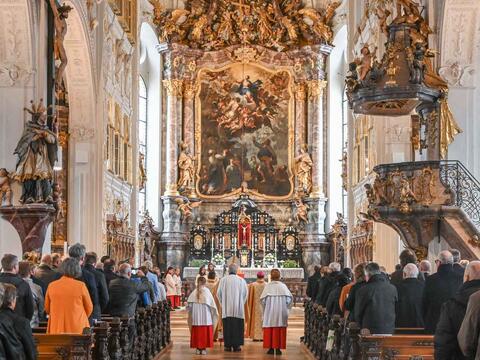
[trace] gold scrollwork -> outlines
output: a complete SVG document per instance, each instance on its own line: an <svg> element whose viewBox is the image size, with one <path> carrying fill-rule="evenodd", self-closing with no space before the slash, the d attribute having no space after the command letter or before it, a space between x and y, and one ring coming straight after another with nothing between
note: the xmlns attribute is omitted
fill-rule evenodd
<svg viewBox="0 0 480 360"><path fill-rule="evenodd" d="M293 91L295 96L295 99L298 101L305 101L307 93L307 85L303 82L299 82L301 83L295 83L293 87Z"/></svg>
<svg viewBox="0 0 480 360"><path fill-rule="evenodd" d="M173 79L166 79L162 81L164 87L167 92L168 97L169 96L173 96L180 97L183 95L183 80Z"/></svg>
<svg viewBox="0 0 480 360"><path fill-rule="evenodd" d="M323 95L323 91L326 87L327 85L327 81L325 80L311 80L307 82L308 86L308 92L309 96L311 99L315 99Z"/></svg>
<svg viewBox="0 0 480 360"><path fill-rule="evenodd" d="M199 87L198 88L198 83L197 83L193 81L186 81L184 85L184 90L183 94L185 99L188 100L193 100Z"/></svg>

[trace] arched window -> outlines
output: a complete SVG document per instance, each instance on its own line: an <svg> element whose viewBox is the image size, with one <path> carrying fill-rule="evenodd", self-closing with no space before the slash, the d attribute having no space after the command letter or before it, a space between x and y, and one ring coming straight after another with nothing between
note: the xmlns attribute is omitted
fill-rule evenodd
<svg viewBox="0 0 480 360"><path fill-rule="evenodd" d="M139 145L139 157L143 156L145 160L142 162L146 175L147 171L146 167L147 161L147 125L148 127L147 111L148 97L146 84L142 76L139 76L139 116L138 121L139 131L138 135ZM146 208L146 189L144 185L143 187L139 192L139 211L142 215Z"/></svg>

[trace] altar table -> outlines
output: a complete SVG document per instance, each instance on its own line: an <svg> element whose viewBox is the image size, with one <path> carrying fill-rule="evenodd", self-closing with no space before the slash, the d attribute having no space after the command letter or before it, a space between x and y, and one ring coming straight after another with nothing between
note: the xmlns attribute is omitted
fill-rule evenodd
<svg viewBox="0 0 480 360"><path fill-rule="evenodd" d="M303 281L304 277L304 268L280 268L281 275L283 279L297 279ZM255 279L258 272L261 271L265 273L265 277L268 277L272 268L241 268L241 272L245 275L245 279ZM190 278L194 279L198 273L199 267L185 267L183 270L183 278L187 279ZM216 268L215 271L218 279L219 278L223 277L223 268Z"/></svg>

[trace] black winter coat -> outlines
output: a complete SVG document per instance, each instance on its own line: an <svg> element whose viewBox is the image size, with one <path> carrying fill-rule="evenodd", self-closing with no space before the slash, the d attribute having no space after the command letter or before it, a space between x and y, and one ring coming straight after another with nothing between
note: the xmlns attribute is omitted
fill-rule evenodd
<svg viewBox="0 0 480 360"><path fill-rule="evenodd" d="M120 277L114 272L109 270L104 270L104 274L106 279L107 288L108 288L111 281Z"/></svg>
<svg viewBox="0 0 480 360"><path fill-rule="evenodd" d="M110 298L108 309L109 313L113 316L120 316L118 317L126 316L130 317L134 316L136 310L138 295L149 290L150 283L146 277L142 277L140 283L132 281L129 279L120 277L111 281L109 286Z"/></svg>
<svg viewBox="0 0 480 360"><path fill-rule="evenodd" d="M457 339L457 335L464 319L469 299L472 294L480 290L480 280L467 281L462 285L455 296L443 304L439 320L436 328L434 340L435 356L435 360L462 360L467 359L461 352Z"/></svg>
<svg viewBox="0 0 480 360"><path fill-rule="evenodd" d="M400 285L403 281L403 268L400 270L398 270L394 272L390 275L390 281L392 285L396 286ZM417 278L421 283L425 282L425 278L423 273L421 272L420 271Z"/></svg>
<svg viewBox="0 0 480 360"><path fill-rule="evenodd" d="M45 287L45 289L47 289L49 284L54 281L60 279L62 275L58 272L54 270L49 266L45 264L40 264L35 271L35 277L41 281L42 281Z"/></svg>
<svg viewBox="0 0 480 360"><path fill-rule="evenodd" d="M321 279L321 275L320 272L317 272L308 278L306 294L311 299L315 300L316 297L318 292L319 280Z"/></svg>
<svg viewBox="0 0 480 360"><path fill-rule="evenodd" d="M17 290L17 300L15 309L15 313L23 317L24 317L30 321L34 313L34 301L32 293L29 284L22 279L17 275L9 273L0 273L0 283L7 283L15 286Z"/></svg>
<svg viewBox="0 0 480 360"><path fill-rule="evenodd" d="M356 295L355 306L354 310L355 320L362 329L369 329L371 334L393 334L395 327L395 307L398 297L396 287L390 284L384 275L380 274L371 277L365 286L359 289Z"/></svg>
<svg viewBox="0 0 480 360"><path fill-rule="evenodd" d="M87 264L84 267L84 269L92 274L95 278L97 287L97 291L99 299L99 309L93 309L96 315L100 310L100 316L102 311L105 311L109 301L109 296L108 289L106 281L105 276L102 271L97 270L93 265Z"/></svg>
<svg viewBox="0 0 480 360"><path fill-rule="evenodd" d="M0 335L2 338L2 342L5 349L8 354L15 354L11 357L7 357L7 359L18 359L35 360L37 357L36 349L29 321L25 318L16 314L15 312L10 309L2 309L0 312L0 325L1 323ZM8 327L14 332L9 332L6 338L3 337L4 332L2 331L4 327Z"/></svg>
<svg viewBox="0 0 480 360"><path fill-rule="evenodd" d="M462 284L463 280L461 276L453 270L452 264L443 264L439 266L437 273L430 275L426 280L423 294L422 305L425 328L425 332L428 334L434 334L439 318L443 303L455 295Z"/></svg>
<svg viewBox="0 0 480 360"><path fill-rule="evenodd" d="M316 303L321 305L325 307L329 296L331 291L334 289L337 284L337 277L341 272L333 272L328 274L321 278L318 283L318 291L315 300Z"/></svg>
<svg viewBox="0 0 480 360"><path fill-rule="evenodd" d="M365 281L361 281L354 284L351 289L345 302L345 310L348 310L349 312L348 320L351 322L355 321L354 311L356 298L358 290L367 284Z"/></svg>
<svg viewBox="0 0 480 360"><path fill-rule="evenodd" d="M422 298L424 286L424 283L415 278L406 278L397 286L398 297L398 301L396 305L396 327L407 328L423 328L424 326L422 307Z"/></svg>
<svg viewBox="0 0 480 360"><path fill-rule="evenodd" d="M92 314L89 319L92 325L94 319L101 320L101 312L97 287L97 283L94 275L88 271L82 266L82 275L80 280L84 282L87 288L94 308Z"/></svg>
<svg viewBox="0 0 480 360"><path fill-rule="evenodd" d="M465 272L465 268L463 267L458 263L454 263L453 266L453 270L463 278Z"/></svg>

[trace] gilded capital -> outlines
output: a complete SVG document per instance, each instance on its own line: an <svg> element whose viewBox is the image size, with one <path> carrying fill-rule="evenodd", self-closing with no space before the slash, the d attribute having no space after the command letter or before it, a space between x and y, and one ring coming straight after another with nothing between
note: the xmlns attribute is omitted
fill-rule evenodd
<svg viewBox="0 0 480 360"><path fill-rule="evenodd" d="M294 95L295 95L295 99L299 101L304 101L306 98L307 91L307 87L305 83L301 82L302 83L295 83L293 87Z"/></svg>
<svg viewBox="0 0 480 360"><path fill-rule="evenodd" d="M195 96L198 89L198 83L193 81L189 81L184 83L184 92L183 94L185 99L190 100L192 100Z"/></svg>
<svg viewBox="0 0 480 360"><path fill-rule="evenodd" d="M182 80L172 79L166 79L164 80L163 81L163 85L166 91L168 96L172 96L181 97L183 93L183 82Z"/></svg>
<svg viewBox="0 0 480 360"><path fill-rule="evenodd" d="M309 81L308 82L308 89L309 97L312 98L316 98L322 95L323 94L323 90L325 89L327 85L327 81L325 80L311 80Z"/></svg>

